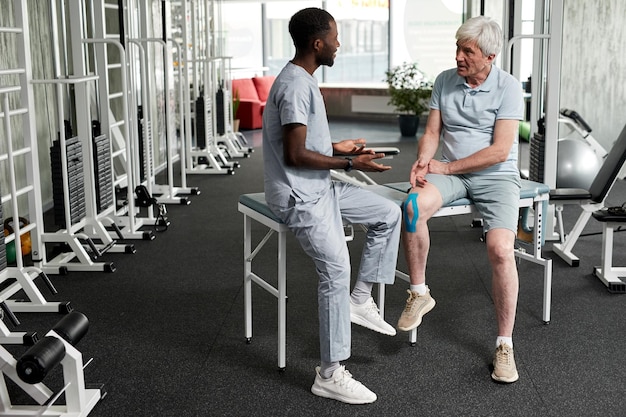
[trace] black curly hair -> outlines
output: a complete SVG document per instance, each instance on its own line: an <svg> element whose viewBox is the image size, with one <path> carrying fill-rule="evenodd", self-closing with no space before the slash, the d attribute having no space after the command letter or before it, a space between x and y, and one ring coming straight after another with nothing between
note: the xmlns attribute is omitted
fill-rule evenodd
<svg viewBox="0 0 626 417"><path fill-rule="evenodd" d="M325 36L330 29L330 22L334 20L333 16L323 9L311 7L303 9L299 11L291 17L289 24L289 32L297 50L306 50L309 46L311 40Z"/></svg>

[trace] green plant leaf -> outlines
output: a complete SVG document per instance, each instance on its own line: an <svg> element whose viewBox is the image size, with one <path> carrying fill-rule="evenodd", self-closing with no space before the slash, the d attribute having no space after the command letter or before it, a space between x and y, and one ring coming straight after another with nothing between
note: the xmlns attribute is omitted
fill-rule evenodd
<svg viewBox="0 0 626 417"><path fill-rule="evenodd" d="M233 114L233 118L236 119L237 117L237 112L240 102L240 98L238 89L235 88L233 92L232 105Z"/></svg>
<svg viewBox="0 0 626 417"><path fill-rule="evenodd" d="M408 63L404 63L385 72L390 98L389 104L394 106L400 112L406 114L413 114L420 115L429 109L429 102L432 92L432 84L418 67L417 63Z"/></svg>

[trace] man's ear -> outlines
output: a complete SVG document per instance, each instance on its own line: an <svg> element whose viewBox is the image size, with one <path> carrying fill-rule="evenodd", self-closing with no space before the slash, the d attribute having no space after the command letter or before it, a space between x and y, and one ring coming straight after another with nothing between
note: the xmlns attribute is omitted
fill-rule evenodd
<svg viewBox="0 0 626 417"><path fill-rule="evenodd" d="M316 52L321 50L323 46L323 41L320 39L315 39L312 44L313 50L316 51Z"/></svg>

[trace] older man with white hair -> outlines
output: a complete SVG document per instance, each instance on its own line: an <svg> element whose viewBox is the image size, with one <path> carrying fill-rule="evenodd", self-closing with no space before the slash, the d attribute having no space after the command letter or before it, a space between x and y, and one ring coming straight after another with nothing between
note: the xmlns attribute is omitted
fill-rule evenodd
<svg viewBox="0 0 626 417"><path fill-rule="evenodd" d="M457 31L456 67L441 73L435 80L425 134L419 139L417 158L411 169L410 180L412 187L404 204L403 243L410 276L409 298L398 322L398 329L404 331L412 330L421 324L423 315L433 309L435 303L426 284L426 266L430 243L427 221L442 206L462 197L470 197L483 218L488 258L492 268L492 294L495 307L498 332L496 338L492 377L496 382L511 383L517 381L519 376L514 361L512 336L515 320L518 292L518 277L514 254L514 243L517 231L520 178L517 163L518 121L523 119L524 111L521 84L511 75L493 65L496 56L502 47L503 39L502 31L496 22L488 17L478 16L467 20ZM433 159L442 141L442 160Z"/></svg>

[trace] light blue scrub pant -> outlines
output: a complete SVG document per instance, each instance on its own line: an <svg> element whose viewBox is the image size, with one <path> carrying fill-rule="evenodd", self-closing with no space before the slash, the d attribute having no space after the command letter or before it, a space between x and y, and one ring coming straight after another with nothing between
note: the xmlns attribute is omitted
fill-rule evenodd
<svg viewBox="0 0 626 417"><path fill-rule="evenodd" d="M351 267L349 253L343 228L344 221L351 224L361 224L367 227L366 241L363 250L357 279L364 282L390 284L394 283L400 234L401 212L399 205L385 198L354 185L340 182L333 182L327 192L317 200L303 203L292 196L288 208L268 205L283 221L295 235L304 250L313 260L319 277L318 296L320 351L322 362L337 362L349 359L351 347L350 292Z"/></svg>

